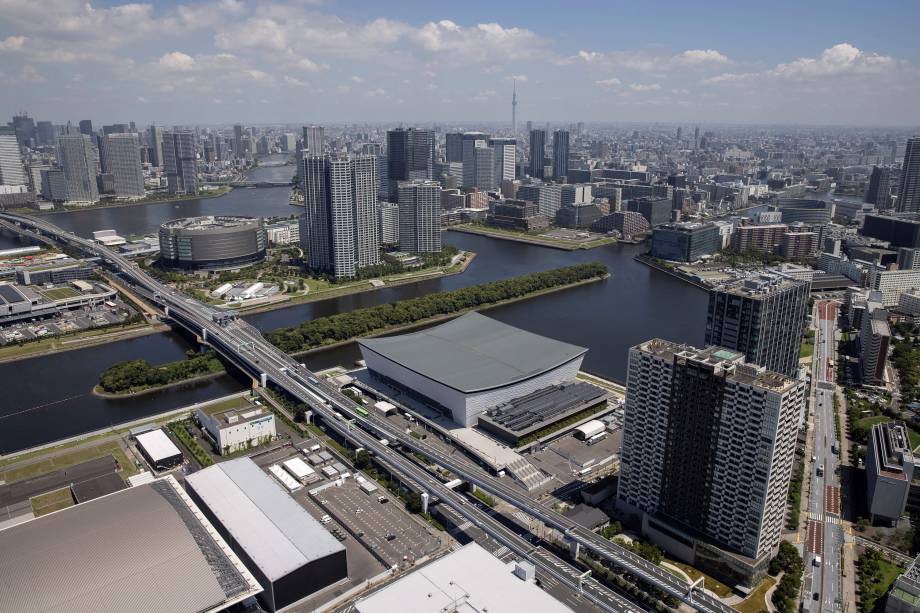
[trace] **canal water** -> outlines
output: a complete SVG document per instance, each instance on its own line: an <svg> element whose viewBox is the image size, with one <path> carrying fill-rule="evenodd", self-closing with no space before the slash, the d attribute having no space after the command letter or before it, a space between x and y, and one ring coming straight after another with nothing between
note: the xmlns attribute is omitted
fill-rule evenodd
<svg viewBox="0 0 920 613"><path fill-rule="evenodd" d="M313 318L581 262L598 261L606 264L612 274L611 279L489 310L489 316L530 331L589 348L583 368L621 382L625 377L628 347L654 337L701 345L704 337L706 292L636 262L633 257L647 248L643 245L611 245L587 251L564 251L455 232L445 232L444 242L478 254L464 274L290 307L246 317L263 331L293 325ZM103 369L119 361L143 358L154 364L179 359L190 346L183 334L159 334L0 365L0 381L4 382L4 395L0 405L0 454L10 452L177 408L242 389L245 383L226 375L188 387L117 400L100 398L90 392ZM283 215L298 210L287 205L287 188L238 189L220 198L56 214L48 216L58 225L85 236L98 229L112 228L124 235L155 232L160 223L179 216L207 214ZM306 364L313 368L352 364L360 357L354 344L311 355ZM292 167L256 169L289 175Z"/></svg>

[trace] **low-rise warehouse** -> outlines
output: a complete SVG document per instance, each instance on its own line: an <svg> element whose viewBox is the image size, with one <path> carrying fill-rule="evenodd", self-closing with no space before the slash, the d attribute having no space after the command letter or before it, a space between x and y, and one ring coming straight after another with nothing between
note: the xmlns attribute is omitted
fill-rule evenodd
<svg viewBox="0 0 920 613"><path fill-rule="evenodd" d="M183 459L183 454L169 438L161 428L138 435L136 439L140 450L151 466L157 471L166 470L182 463Z"/></svg>
<svg viewBox="0 0 920 613"><path fill-rule="evenodd" d="M122 490L0 531L0 611L58 612L143 611L150 613L196 613L222 610L261 591L259 585L228 545L171 476L153 482Z"/></svg>
<svg viewBox="0 0 920 613"><path fill-rule="evenodd" d="M473 426L483 411L548 386L575 379L587 349L558 341L513 327L475 312L471 312L446 323L418 332L382 338L358 340L362 355L372 375L452 417L454 421L464 426Z"/></svg>
<svg viewBox="0 0 920 613"><path fill-rule="evenodd" d="M570 612L569 608L535 585L532 578L533 567L528 564L505 564L474 542L416 570L354 604L357 613L434 613L442 611L527 611L531 613L555 613Z"/></svg>
<svg viewBox="0 0 920 613"><path fill-rule="evenodd" d="M220 463L188 476L187 485L191 495L215 524L265 589L259 598L268 611L274 612L346 577L347 571L345 548L315 519L249 458L242 458Z"/></svg>

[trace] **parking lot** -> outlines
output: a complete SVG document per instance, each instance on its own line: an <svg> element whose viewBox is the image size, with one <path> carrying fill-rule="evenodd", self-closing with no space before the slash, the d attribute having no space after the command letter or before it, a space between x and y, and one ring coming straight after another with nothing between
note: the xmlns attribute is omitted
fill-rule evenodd
<svg viewBox="0 0 920 613"><path fill-rule="evenodd" d="M400 501L381 488L371 494L361 490L353 479L348 479L340 486L327 487L311 498L323 511L342 525L389 566L410 564L419 558L434 553L442 546L443 540L438 531L409 515L404 509Z"/></svg>
<svg viewBox="0 0 920 613"><path fill-rule="evenodd" d="M54 317L38 321L28 321L7 325L0 330L0 345L5 344L30 340L115 324L124 322L134 312L119 301L115 308L101 307L93 309L88 307L84 309L61 313Z"/></svg>

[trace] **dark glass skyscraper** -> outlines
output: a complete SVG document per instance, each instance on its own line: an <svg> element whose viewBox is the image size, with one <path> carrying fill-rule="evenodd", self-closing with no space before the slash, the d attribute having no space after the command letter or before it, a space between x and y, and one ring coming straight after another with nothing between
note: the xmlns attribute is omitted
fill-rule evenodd
<svg viewBox="0 0 920 613"><path fill-rule="evenodd" d="M529 173L531 177L542 179L544 175L545 143L547 133L543 130L536 129L530 131L530 144Z"/></svg>
<svg viewBox="0 0 920 613"><path fill-rule="evenodd" d="M398 183L402 180L433 179L434 133L429 130L421 130L413 128L405 129L401 128L387 131L387 146L389 193L390 200L398 203Z"/></svg>
<svg viewBox="0 0 920 613"><path fill-rule="evenodd" d="M920 137L915 137L907 140L901 174L900 185L898 195L897 210L904 212L920 212Z"/></svg>
<svg viewBox="0 0 920 613"><path fill-rule="evenodd" d="M558 181L563 177L567 177L569 166L569 139L570 133L565 130L556 130L553 134L553 178Z"/></svg>

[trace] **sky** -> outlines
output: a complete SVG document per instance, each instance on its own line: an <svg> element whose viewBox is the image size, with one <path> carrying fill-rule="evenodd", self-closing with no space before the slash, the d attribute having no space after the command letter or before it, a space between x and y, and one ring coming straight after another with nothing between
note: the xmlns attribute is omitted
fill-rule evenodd
<svg viewBox="0 0 920 613"><path fill-rule="evenodd" d="M809 0L739 1L502 1L194 0L127 3L78 0L0 0L0 118L22 110L56 123L88 118L100 123L128 122L169 124L397 122L510 121L512 84L518 83L518 121L710 123L900 126L920 126L920 2L883 0L865 2Z"/></svg>

